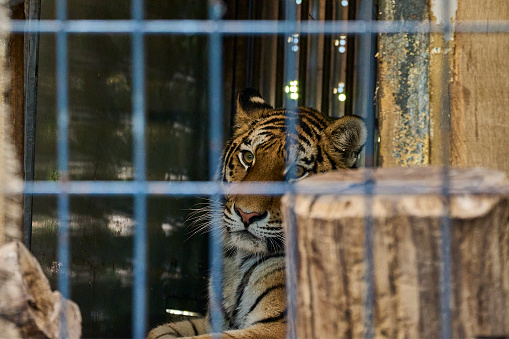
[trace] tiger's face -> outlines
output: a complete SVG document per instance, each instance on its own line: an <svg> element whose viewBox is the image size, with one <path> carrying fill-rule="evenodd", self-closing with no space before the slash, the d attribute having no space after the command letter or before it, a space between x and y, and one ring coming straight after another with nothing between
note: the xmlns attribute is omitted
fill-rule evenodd
<svg viewBox="0 0 509 339"><path fill-rule="evenodd" d="M358 155L366 140L366 129L362 120L355 116L347 116L331 122L320 113L308 108L300 108L295 112L274 109L266 103L256 90L246 89L238 96L234 134L224 150L223 179L228 182L293 181L302 179L312 174L337 169L349 168L355 165ZM282 225L280 206L280 197L274 196L229 194L226 198L223 214L224 247L245 252L261 254L281 250L284 246L284 233ZM297 122L297 134L289 136L293 139L292 148L286 148L285 125L289 119Z"/></svg>

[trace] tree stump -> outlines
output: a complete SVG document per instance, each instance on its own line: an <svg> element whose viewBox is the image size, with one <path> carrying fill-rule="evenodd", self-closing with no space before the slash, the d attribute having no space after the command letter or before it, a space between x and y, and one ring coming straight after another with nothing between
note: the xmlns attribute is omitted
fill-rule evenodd
<svg viewBox="0 0 509 339"><path fill-rule="evenodd" d="M64 299L58 291L52 292L49 283L36 259L30 253L21 242L12 242L0 246L0 338L8 338L12 339L23 338L60 338L60 317L61 311L65 306L65 312L68 338L72 339L81 337L81 316L78 306L71 301Z"/></svg>
<svg viewBox="0 0 509 339"><path fill-rule="evenodd" d="M287 235L288 245L297 248L296 268L297 290L297 316L295 321L298 338L360 338L364 333L363 294L365 290L364 229L366 202L362 187L356 188L369 174L374 180L371 208L374 231L374 268L375 290L374 323L376 338L439 338L441 322L440 313L440 221L446 210L446 201L441 194L442 172L436 168L392 168L386 169L333 172L315 176L297 184L297 192L321 185L333 191L332 182L343 183L343 193L318 195L309 193L283 197L284 220L295 220L296 234L292 237ZM450 202L448 210L451 223L452 289L452 335L456 338L509 335L509 187L504 173L490 170L472 169L453 169L450 174ZM404 194L390 194L398 191L408 191Z"/></svg>

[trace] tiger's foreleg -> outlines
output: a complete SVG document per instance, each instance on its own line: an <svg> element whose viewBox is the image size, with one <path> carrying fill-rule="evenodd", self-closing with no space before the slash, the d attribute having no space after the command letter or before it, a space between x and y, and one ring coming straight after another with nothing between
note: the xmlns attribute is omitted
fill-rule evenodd
<svg viewBox="0 0 509 339"><path fill-rule="evenodd" d="M192 335L184 339L213 339L217 338L226 339L281 339L285 338L286 332L286 324L284 320L283 320L269 324L258 324L244 329L224 331L226 332L215 334ZM177 325L185 322L180 322L178 323L168 324L159 327L150 332L148 339L154 339L158 338L162 339L180 337L178 336L163 333L158 336L151 336L152 334L156 335L156 331L160 328L162 328L168 325Z"/></svg>
<svg viewBox="0 0 509 339"><path fill-rule="evenodd" d="M155 328L148 333L147 339L163 339L176 338L198 336L207 333L209 333L210 329L209 322L208 318L204 317L205 318L193 318L178 322L164 324Z"/></svg>

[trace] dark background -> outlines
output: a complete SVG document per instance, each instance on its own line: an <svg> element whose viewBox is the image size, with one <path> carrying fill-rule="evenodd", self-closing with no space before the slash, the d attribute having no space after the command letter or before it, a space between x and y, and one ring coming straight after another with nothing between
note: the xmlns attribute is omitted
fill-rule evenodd
<svg viewBox="0 0 509 339"><path fill-rule="evenodd" d="M68 40L70 125L69 130L70 158L70 180L133 180L131 104L131 36L124 34L70 34ZM150 35L145 38L147 130L147 180L208 180L207 36ZM83 317L83 337L129 337L131 333L133 266L133 200L129 197L72 196L70 201L71 253L71 299L78 303ZM206 205L203 198L176 198L159 197L148 199L148 282L149 328L169 320L165 310L169 308L205 313L208 261L207 235L193 235L188 216L192 210ZM226 138L230 132L230 124L236 94L245 87L257 87L271 105L282 106L290 99L283 89L284 49L292 47L285 36L258 36L224 37L224 121ZM334 43L340 36L301 36L297 53L299 77L299 104L313 107L337 117L354 112L354 79L346 64L353 66L354 40L348 36L347 53L339 53ZM56 40L53 34L41 34L40 46L35 170L35 180L58 180L56 158ZM32 249L50 280L53 288L57 288L58 267L57 256L57 199L52 196L34 196ZM207 19L207 1L151 0L145 3L145 19ZM130 2L125 0L107 1L75 1L68 1L68 19L130 19ZM225 19L283 19L282 1L254 1L228 0ZM299 8L299 20L342 20L355 13L354 0L348 8L340 5L341 1L303 1ZM55 19L54 1L43 1L41 19ZM340 104L333 90L340 81L346 83L347 101Z"/></svg>
<svg viewBox="0 0 509 339"><path fill-rule="evenodd" d="M68 41L69 59L69 110L70 180L133 180L131 105L131 43L129 35L71 35ZM162 35L146 37L147 180L207 180L207 96L206 69L207 37ZM133 200L129 197L72 196L70 201L71 253L71 299L78 303L82 312L84 337L129 337L131 333L131 318L133 271ZM197 199L148 198L148 293L150 326L166 321L165 308L171 308L203 312L206 305L207 236L191 236L184 223L191 208L201 201ZM42 34L40 38L39 81L36 143L35 180L57 180L56 149L56 118L55 35ZM56 197L36 196L34 200L32 251L40 261L54 288L57 284L57 232ZM130 1L68 1L68 19L130 19ZM173 1L147 1L146 19L206 19L206 1ZM54 1L42 1L42 19L54 19Z"/></svg>

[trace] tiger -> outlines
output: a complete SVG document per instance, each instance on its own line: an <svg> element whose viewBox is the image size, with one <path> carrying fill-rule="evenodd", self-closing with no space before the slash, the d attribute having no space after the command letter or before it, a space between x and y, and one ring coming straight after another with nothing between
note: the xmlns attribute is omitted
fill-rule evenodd
<svg viewBox="0 0 509 339"><path fill-rule="evenodd" d="M367 137L366 125L359 116L345 116L333 121L314 109L302 107L293 110L275 109L265 102L258 90L249 88L242 91L237 97L232 138L225 145L222 160L222 177L225 182L298 181L312 174L338 169L348 169L354 166ZM285 237L280 209L281 197L270 195L250 195L228 194L224 199L222 214L223 259L222 338L250 339L261 338L284 338L286 334L286 318L287 310L285 282L286 278L284 241ZM159 339L181 337L204 339L211 338L209 320L209 316L161 325L149 332L147 339ZM288 135L288 123L295 123L296 134ZM294 142L287 143L289 137Z"/></svg>

